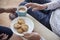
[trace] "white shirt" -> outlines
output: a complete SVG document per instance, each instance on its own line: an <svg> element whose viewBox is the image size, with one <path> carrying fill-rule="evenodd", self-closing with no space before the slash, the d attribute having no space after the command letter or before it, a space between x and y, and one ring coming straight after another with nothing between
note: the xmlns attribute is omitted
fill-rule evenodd
<svg viewBox="0 0 60 40"><path fill-rule="evenodd" d="M57 34L59 37L60 35L60 7L59 9L60 5L60 0L55 0L57 1L52 1L51 3L47 3L48 7L47 10L50 10L58 8L58 9L52 12L50 20L50 24L53 32Z"/></svg>

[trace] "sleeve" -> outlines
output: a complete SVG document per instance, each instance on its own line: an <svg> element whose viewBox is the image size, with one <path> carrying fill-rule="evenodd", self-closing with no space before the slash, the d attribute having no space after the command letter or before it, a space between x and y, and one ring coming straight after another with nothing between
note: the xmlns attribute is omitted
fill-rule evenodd
<svg viewBox="0 0 60 40"><path fill-rule="evenodd" d="M29 0L25 0L25 1L19 4L19 6L27 4L27 3L31 1Z"/></svg>
<svg viewBox="0 0 60 40"><path fill-rule="evenodd" d="M52 10L60 7L60 1L58 0L59 1L54 1L53 3L53 1L49 3L45 4L48 6L47 9L48 10Z"/></svg>
<svg viewBox="0 0 60 40"><path fill-rule="evenodd" d="M30 2L32 0L25 0L25 2Z"/></svg>

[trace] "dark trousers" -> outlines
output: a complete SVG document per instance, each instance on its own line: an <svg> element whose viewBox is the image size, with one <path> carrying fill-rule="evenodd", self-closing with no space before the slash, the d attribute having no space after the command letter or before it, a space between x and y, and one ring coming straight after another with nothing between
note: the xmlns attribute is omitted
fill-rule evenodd
<svg viewBox="0 0 60 40"><path fill-rule="evenodd" d="M8 35L8 39L7 40L13 35L13 32L11 31L12 30L6 27L0 26L0 34L2 34L3 33Z"/></svg>
<svg viewBox="0 0 60 40"><path fill-rule="evenodd" d="M52 30L50 26L49 20L50 20L51 12L52 12L51 10L40 10L40 11L32 11L32 9L28 9L27 13L34 17L34 18L37 19L37 20L48 28L48 29ZM45 3L51 2L47 0L45 1L45 0L40 0L40 3L39 0L38 1L35 0L35 1L32 1L34 3L44 4ZM25 5L26 3L30 2L26 0L25 2L22 2L19 6L21 5ZM27 1L27 2L26 1Z"/></svg>

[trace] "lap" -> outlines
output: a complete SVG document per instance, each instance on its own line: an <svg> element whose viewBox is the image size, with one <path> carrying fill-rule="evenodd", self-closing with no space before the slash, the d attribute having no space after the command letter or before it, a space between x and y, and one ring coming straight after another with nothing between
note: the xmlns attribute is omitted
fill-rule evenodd
<svg viewBox="0 0 60 40"><path fill-rule="evenodd" d="M49 21L50 19L51 13L50 15L51 11L47 13L49 14L44 13L40 11L32 11L32 9L29 9L28 11L28 15L29 14L39 21L41 23L51 30Z"/></svg>

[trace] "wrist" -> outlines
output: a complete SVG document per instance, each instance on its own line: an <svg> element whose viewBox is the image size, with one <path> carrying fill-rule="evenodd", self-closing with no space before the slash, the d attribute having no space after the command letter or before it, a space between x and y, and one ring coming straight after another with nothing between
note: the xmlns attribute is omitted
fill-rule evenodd
<svg viewBox="0 0 60 40"><path fill-rule="evenodd" d="M48 8L49 7L45 4L43 4L44 8L44 10Z"/></svg>

